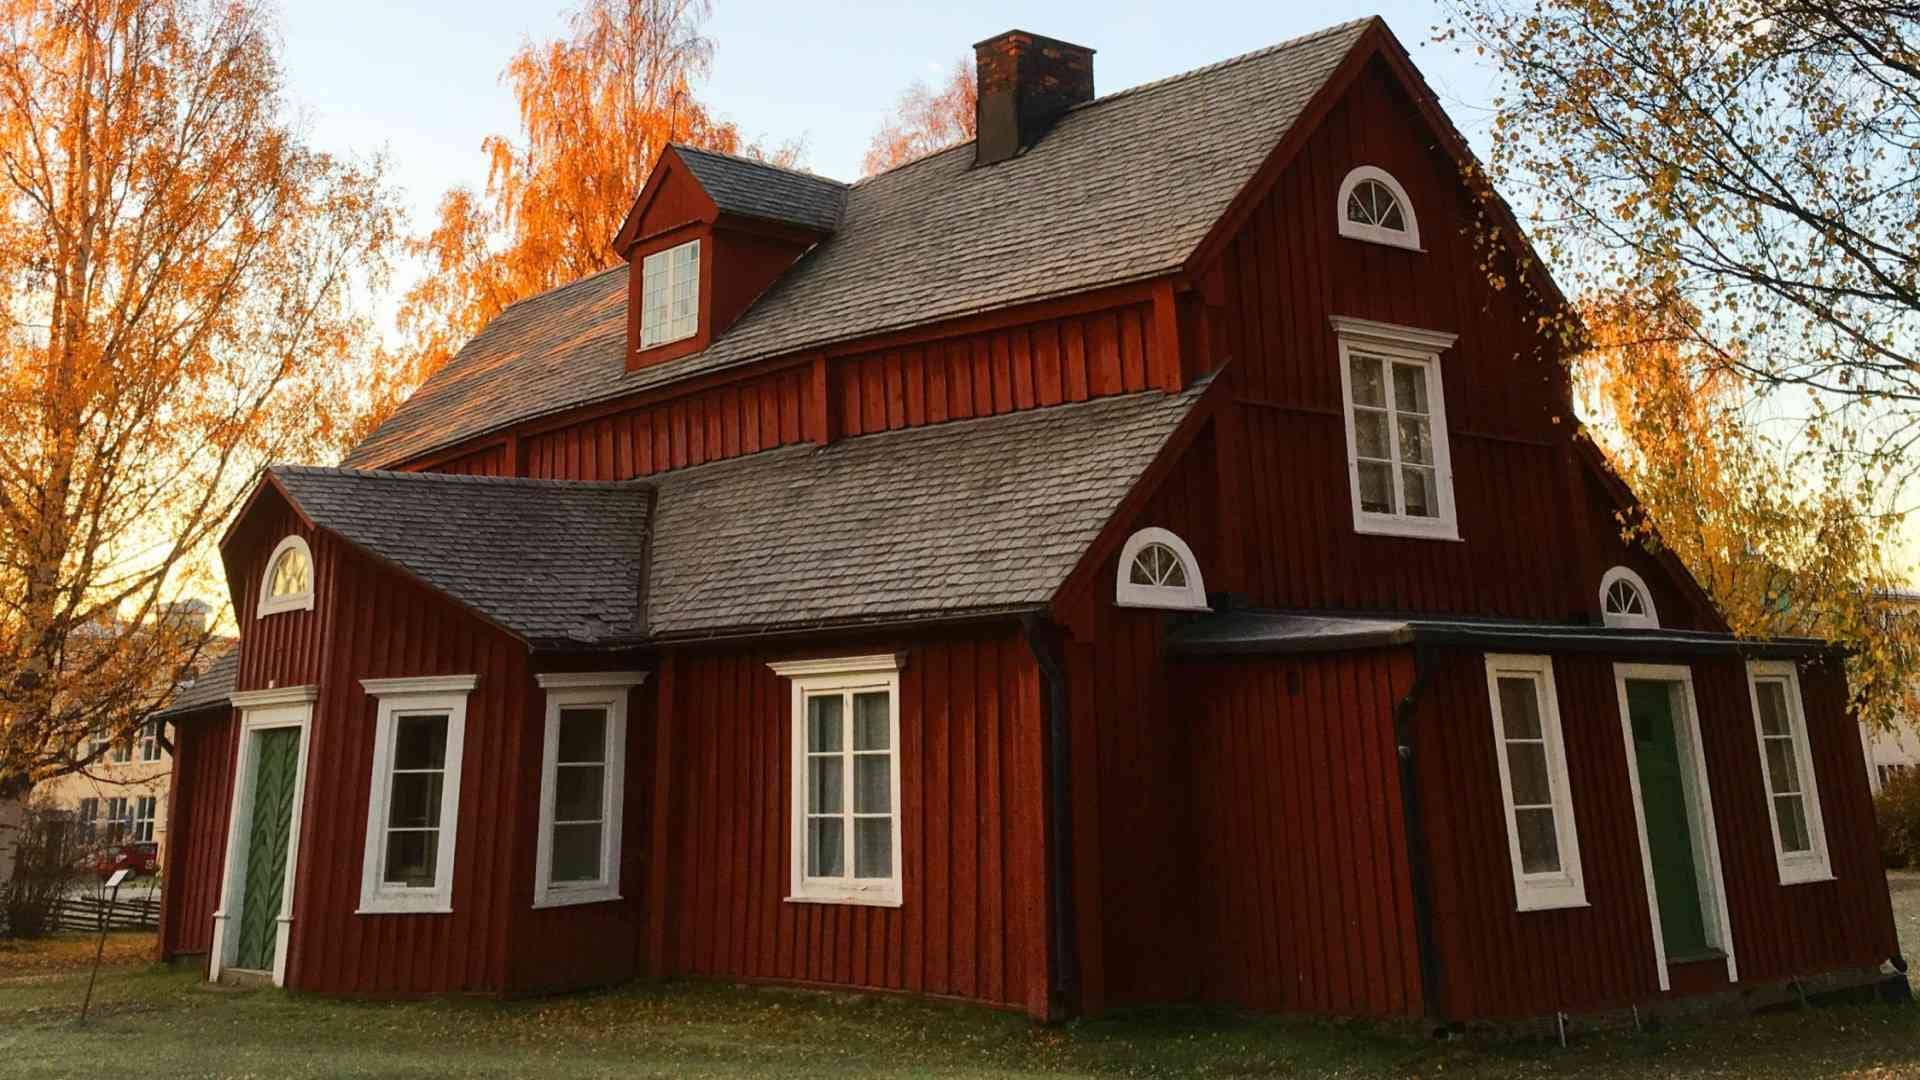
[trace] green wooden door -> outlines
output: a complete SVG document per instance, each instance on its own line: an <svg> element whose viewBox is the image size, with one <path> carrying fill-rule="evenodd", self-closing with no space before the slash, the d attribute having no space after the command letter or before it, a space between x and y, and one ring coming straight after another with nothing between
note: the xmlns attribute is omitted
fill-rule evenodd
<svg viewBox="0 0 1920 1080"><path fill-rule="evenodd" d="M234 967L268 972L273 968L277 938L277 922L282 906L299 747L299 728L287 727L262 730L253 735L256 767L241 908L239 936Z"/></svg>
<svg viewBox="0 0 1920 1080"><path fill-rule="evenodd" d="M1676 736L1670 682L1627 681L1628 710L1633 731L1649 851L1666 954L1669 962L1712 955L1707 943L1680 750Z"/></svg>

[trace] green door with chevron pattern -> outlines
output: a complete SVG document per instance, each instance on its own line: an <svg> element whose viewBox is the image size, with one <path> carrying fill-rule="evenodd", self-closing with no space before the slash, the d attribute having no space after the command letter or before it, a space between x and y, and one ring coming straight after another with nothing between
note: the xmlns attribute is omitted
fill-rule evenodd
<svg viewBox="0 0 1920 1080"><path fill-rule="evenodd" d="M294 793L296 786L300 730L294 726L261 730L254 733L255 771L240 917L239 937L233 966L242 970L271 971L274 965L278 923L283 900Z"/></svg>

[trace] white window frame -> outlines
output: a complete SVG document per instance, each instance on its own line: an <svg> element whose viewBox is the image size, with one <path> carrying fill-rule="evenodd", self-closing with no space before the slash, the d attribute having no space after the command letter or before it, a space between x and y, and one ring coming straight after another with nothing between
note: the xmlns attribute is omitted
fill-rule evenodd
<svg viewBox="0 0 1920 1080"><path fill-rule="evenodd" d="M141 727L139 737L138 760L143 763L151 763L161 761L160 736L161 720L150 720Z"/></svg>
<svg viewBox="0 0 1920 1080"><path fill-rule="evenodd" d="M133 804L128 796L114 796L106 798L105 803L104 819L108 827L108 841L115 843L126 843L131 842L133 819Z"/></svg>
<svg viewBox="0 0 1920 1080"><path fill-rule="evenodd" d="M1748 686L1760 765L1780 884L1784 886L1835 880L1824 828L1817 776L1814 769L1802 695L1796 666L1790 661L1750 661L1747 665ZM1759 684L1763 681L1782 682L1787 705L1789 732L1802 786L1801 793L1811 847L1809 851L1790 853L1784 849L1766 750L1767 735L1763 725L1759 702Z"/></svg>
<svg viewBox="0 0 1920 1080"><path fill-rule="evenodd" d="M892 907L902 906L904 812L901 798L900 675L905 653L768 663L769 669L791 681L790 831L790 902L843 904ZM855 879L851 854L846 863L847 877L817 878L806 875L807 767L807 697L820 693L885 691L889 696L890 802L892 817L891 878ZM854 796L851 781L843 790L849 806ZM845 829L850 846L853 828Z"/></svg>
<svg viewBox="0 0 1920 1080"><path fill-rule="evenodd" d="M1417 217L1406 191L1392 175L1377 166L1363 165L1350 170L1340 185L1336 201L1336 218L1341 236L1408 250L1423 251L1420 243ZM1376 181L1389 191L1397 201L1407 228L1403 231L1349 220L1346 210L1349 195L1364 181Z"/></svg>
<svg viewBox="0 0 1920 1080"><path fill-rule="evenodd" d="M1509 843L1510 863L1518 912L1587 907L1577 825L1574 812L1552 658L1544 655L1488 653L1485 658L1487 686L1499 774L1502 811ZM1513 793L1507 734L1501 710L1499 679L1521 677L1531 680L1536 689L1561 869L1556 871L1528 873L1524 870Z"/></svg>
<svg viewBox="0 0 1920 1080"><path fill-rule="evenodd" d="M1727 982L1738 982L1738 972L1710 782L1707 772L1693 676L1690 666L1634 663L1614 663L1615 687L1642 863L1644 888L1649 910L1653 951L1659 988L1664 992L1672 989L1658 901L1626 682L1640 680L1669 683L1690 830L1695 841L1695 881L1707 893L1699 897L1708 946L1724 951Z"/></svg>
<svg viewBox="0 0 1920 1080"><path fill-rule="evenodd" d="M1173 532L1159 527L1148 527L1135 532L1126 542L1121 552L1116 577L1116 605L1122 607L1202 611L1210 610L1204 581L1197 559L1187 544ZM1164 545L1179 558L1187 582L1185 586L1143 585L1131 582L1130 572L1134 559L1143 549L1154 544Z"/></svg>
<svg viewBox="0 0 1920 1080"><path fill-rule="evenodd" d="M272 551L266 562L261 584L255 617L298 610L311 610L314 606L314 585L317 578L317 569L307 542L299 535L289 535L281 540ZM296 549L304 556L308 566L308 588L301 593L276 596L271 595L273 577L279 561L286 552Z"/></svg>
<svg viewBox="0 0 1920 1080"><path fill-rule="evenodd" d="M79 799L75 812L77 825L82 843L91 846L99 841L100 799L96 796Z"/></svg>
<svg viewBox="0 0 1920 1080"><path fill-rule="evenodd" d="M629 691L645 682L646 671L579 673L537 673L536 680L547 692L543 749L539 829L537 843L534 909L621 900L622 833ZM599 708L605 713L600 872L593 881L556 883L551 880L553 835L557 794L558 744L562 709Z"/></svg>
<svg viewBox="0 0 1920 1080"><path fill-rule="evenodd" d="M701 257L700 238L695 238L643 257L640 323L640 350L647 350L693 337L698 333L700 318ZM673 333L672 297L675 287L681 283L672 270L678 264L674 256L688 247L692 247L690 295L693 305L693 318L685 332ZM664 314L658 336L650 336L648 316L648 293L655 280L655 274L665 274L664 283L660 286L666 297Z"/></svg>
<svg viewBox="0 0 1920 1080"><path fill-rule="evenodd" d="M477 674L361 680L363 688L378 702L360 901L356 914L415 913L450 913L455 851L458 829L465 723L469 696L477 684ZM393 744L400 715L444 713L448 719L435 880L432 886L399 886L382 881L388 826Z"/></svg>
<svg viewBox="0 0 1920 1080"><path fill-rule="evenodd" d="M1603 623L1607 627L1629 629L1658 629L1660 624L1653 596L1644 579L1633 570L1625 566L1614 566L1603 575L1598 594ZM1608 596L1615 583L1624 581L1638 591L1644 610L1644 614L1611 613L1607 611Z"/></svg>
<svg viewBox="0 0 1920 1080"><path fill-rule="evenodd" d="M131 841L135 843L154 843L157 814L157 795L134 796L131 836Z"/></svg>
<svg viewBox="0 0 1920 1080"><path fill-rule="evenodd" d="M1336 315L1330 318L1337 340L1350 493L1356 533L1454 541L1459 539L1440 356L1458 340L1455 334ZM1362 504L1351 369L1351 355L1356 348L1363 352L1421 366L1426 372L1438 515L1431 518L1363 510ZM1397 432L1388 427L1394 457L1393 480L1397 506L1402 483ZM1390 377L1384 389L1390 402L1393 393Z"/></svg>

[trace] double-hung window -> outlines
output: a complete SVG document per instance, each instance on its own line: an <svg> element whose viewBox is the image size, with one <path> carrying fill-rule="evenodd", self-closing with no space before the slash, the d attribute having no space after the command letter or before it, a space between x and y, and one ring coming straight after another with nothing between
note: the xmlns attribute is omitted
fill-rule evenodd
<svg viewBox="0 0 1920 1080"><path fill-rule="evenodd" d="M90 846L99 840L99 799L94 797L79 799L77 817L78 843Z"/></svg>
<svg viewBox="0 0 1920 1080"><path fill-rule="evenodd" d="M899 655L881 655L770 664L775 672L792 680L792 810L790 900L897 906L901 903L901 860L899 735Z"/></svg>
<svg viewBox="0 0 1920 1080"><path fill-rule="evenodd" d="M144 763L157 762L160 758L160 721L154 720L147 723L142 727L139 739L139 760Z"/></svg>
<svg viewBox="0 0 1920 1080"><path fill-rule="evenodd" d="M1485 661L1517 908L1522 911L1583 906L1586 900L1551 658L1546 656L1489 654Z"/></svg>
<svg viewBox="0 0 1920 1080"><path fill-rule="evenodd" d="M1765 774L1779 879L1782 885L1829 880L1832 876L1797 672L1792 662L1749 662L1748 671L1761 763Z"/></svg>
<svg viewBox="0 0 1920 1080"><path fill-rule="evenodd" d="M137 843L149 843L154 841L157 800L156 796L143 796L135 798L131 840Z"/></svg>
<svg viewBox="0 0 1920 1080"><path fill-rule="evenodd" d="M450 911L467 699L477 682L477 675L362 680L362 685L378 701L360 906L361 913Z"/></svg>
<svg viewBox="0 0 1920 1080"><path fill-rule="evenodd" d="M1336 316L1332 321L1338 342L1354 525L1357 532L1437 539L1459 539L1439 356L1455 341L1455 335Z"/></svg>
<svg viewBox="0 0 1920 1080"><path fill-rule="evenodd" d="M534 907L549 907L620 899L621 836L624 802L624 758L627 739L627 706L630 689L646 679L643 672L599 672L595 673L546 673L535 676L547 694Z"/></svg>
<svg viewBox="0 0 1920 1080"><path fill-rule="evenodd" d="M106 840L112 844L128 840L131 829L132 819L129 799L125 797L111 797L106 800Z"/></svg>
<svg viewBox="0 0 1920 1080"><path fill-rule="evenodd" d="M700 241L696 239L644 257L642 267L641 348L645 349L692 337L698 326L700 258Z"/></svg>

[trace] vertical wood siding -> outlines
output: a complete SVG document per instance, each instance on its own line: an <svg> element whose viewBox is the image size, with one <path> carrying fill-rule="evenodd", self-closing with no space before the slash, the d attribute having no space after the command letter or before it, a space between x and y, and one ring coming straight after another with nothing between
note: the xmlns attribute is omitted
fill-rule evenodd
<svg viewBox="0 0 1920 1080"><path fill-rule="evenodd" d="M1450 650L1419 710L1419 785L1432 855L1435 920L1445 1013L1454 1018L1512 1017L1625 1005L1659 995L1639 841L1611 658L1560 655L1554 665L1588 908L1517 912L1482 655ZM1779 886L1744 668L1736 659L1692 663L1736 956L1741 984L1878 964L1896 948L1885 882L1872 841L1873 822L1855 724L1847 717L1835 677L1803 671L1811 739L1837 881ZM1724 965L1684 965L1672 969L1675 993L1723 988Z"/></svg>
<svg viewBox="0 0 1920 1080"><path fill-rule="evenodd" d="M1455 166L1423 124L1393 77L1376 60L1327 116L1221 255L1218 307L1201 313L1211 363L1231 358L1243 437L1238 450L1247 498L1240 510L1248 592L1256 602L1276 607L1435 611L1561 619L1595 612L1599 570L1578 557L1574 530L1590 530L1600 541L1618 533L1609 517L1589 517L1586 490L1572 491L1567 378L1551 342L1533 332L1533 317L1516 283L1501 291L1490 287L1471 233L1478 214ZM1337 342L1328 321L1337 314L1459 334L1441 361L1462 544L1364 535L1353 532ZM1351 167L1382 166L1404 185L1418 218L1424 251L1407 251L1338 236L1336 207L1339 185Z"/></svg>
<svg viewBox="0 0 1920 1080"><path fill-rule="evenodd" d="M262 495L280 509L263 513L251 530L252 542L245 547L246 556L229 572L236 599L235 616L241 626L240 654L236 674L236 690L316 684L319 680L326 629L324 597L330 593L341 544L330 535L311 529L275 492ZM254 616L264 582L266 563L278 541L289 535L298 535L307 542L311 553L316 603L311 610L283 612L260 618Z"/></svg>
<svg viewBox="0 0 1920 1080"><path fill-rule="evenodd" d="M532 850L523 839L531 833L537 787L525 783L532 735L526 648L407 579L345 553L334 560L320 609L332 616L318 699L314 707L287 980L293 988L326 992L402 994L507 990L507 928L515 912L530 903ZM377 702L359 685L362 678L470 674L480 679L468 702L454 860L452 914L353 914L359 903Z"/></svg>
<svg viewBox="0 0 1920 1080"><path fill-rule="evenodd" d="M623 480L806 441L802 419L809 393L807 370L792 366L763 376L698 391L527 437L522 443L523 475L539 478L596 481Z"/></svg>
<svg viewBox="0 0 1920 1080"><path fill-rule="evenodd" d="M1154 342L1148 305L1135 305L839 358L832 366L832 398L838 419L838 433L846 436L998 414L1148 389Z"/></svg>
<svg viewBox="0 0 1920 1080"><path fill-rule="evenodd" d="M1196 690L1188 737L1193 798L1194 886L1202 933L1203 994L1210 1000L1262 1009L1342 1015L1403 1016L1421 1013L1419 961L1400 795L1393 710L1414 679L1408 650L1197 664L1180 670L1181 683Z"/></svg>
<svg viewBox="0 0 1920 1080"><path fill-rule="evenodd" d="M1074 889L1083 1010L1096 1014L1111 1006L1188 999L1199 990L1201 970L1193 955L1199 943L1193 923L1192 841L1188 819L1187 740L1192 737L1192 702L1183 698L1185 684L1171 681L1162 649L1168 614L1116 608L1112 602L1120 552L1114 551L1101 567L1056 601L1056 612L1076 636L1066 647L1072 774ZM1203 568L1214 565L1219 546L1214 444L1211 433L1200 435L1126 527L1128 532L1149 526L1166 527L1186 540Z"/></svg>
<svg viewBox="0 0 1920 1080"><path fill-rule="evenodd" d="M1036 666L1017 633L913 641L901 676L900 741L903 904L897 908L786 902L790 878L791 687L765 666L774 654L742 650L675 653L662 713L665 760L657 799L666 890L655 910L664 974L689 974L882 988L970 998L1045 1015L1048 999L1044 747ZM883 651L884 646L850 646L849 652Z"/></svg>
<svg viewBox="0 0 1920 1080"><path fill-rule="evenodd" d="M169 795L168 837L159 946L160 957L207 953L211 947L214 912L218 909L237 739L237 714L226 708L192 715L172 725L173 755Z"/></svg>

